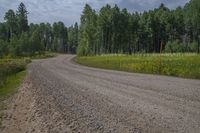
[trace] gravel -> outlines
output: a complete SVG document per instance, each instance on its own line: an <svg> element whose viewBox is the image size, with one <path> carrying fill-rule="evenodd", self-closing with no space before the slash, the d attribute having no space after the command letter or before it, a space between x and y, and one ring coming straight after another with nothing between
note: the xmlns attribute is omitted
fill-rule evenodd
<svg viewBox="0 0 200 133"><path fill-rule="evenodd" d="M17 133L26 132L63 133L67 132L72 133L100 132L109 133L127 133L160 132L167 133L171 132L184 133L199 133L200 129L200 80L185 79L165 76L139 74L92 68L79 65L73 61L74 55L61 55L54 58L33 61L28 67L29 74L24 82L28 82L29 87L23 87L19 93L20 96L22 91L24 99L19 102L19 98L14 102L18 105L22 105L25 101L28 108L23 110L25 115L10 121L12 122L4 131L13 131ZM13 116L19 116L19 112L13 111ZM23 107L17 106L15 110L19 110ZM26 121L22 119L26 116Z"/></svg>

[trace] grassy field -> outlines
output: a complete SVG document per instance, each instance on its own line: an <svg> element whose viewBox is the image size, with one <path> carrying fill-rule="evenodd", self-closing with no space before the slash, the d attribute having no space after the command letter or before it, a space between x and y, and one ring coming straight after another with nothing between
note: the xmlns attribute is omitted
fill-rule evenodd
<svg viewBox="0 0 200 133"><path fill-rule="evenodd" d="M77 62L83 65L100 68L117 70L124 71L139 73L157 74L164 75L176 76L186 78L191 78L200 79L200 55L194 54L161 54L163 55L155 54L139 54L130 56L122 55L105 55L99 56L81 57L77 57Z"/></svg>

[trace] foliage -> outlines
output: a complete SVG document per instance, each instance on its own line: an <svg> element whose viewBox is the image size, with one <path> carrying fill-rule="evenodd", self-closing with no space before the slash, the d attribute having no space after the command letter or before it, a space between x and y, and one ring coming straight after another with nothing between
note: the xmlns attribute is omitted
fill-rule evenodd
<svg viewBox="0 0 200 133"><path fill-rule="evenodd" d="M16 12L10 9L5 14L4 18L5 22L0 23L0 57L8 55L17 56L31 56L37 53L41 53L45 51L67 53L76 53L80 56L89 55L96 55L114 53L122 54L145 53L159 53L161 49L161 43L163 46L163 50L167 52L200 52L200 19L199 15L200 9L200 4L199 0L192 0L183 7L178 7L172 11L163 4L161 4L158 8L140 13L136 12L130 13L125 9L120 9L116 4L112 7L108 4L104 6L97 13L90 5L86 4L81 15L80 24L76 23L68 28L61 21L53 23L52 25L48 23L32 24L28 25L28 12L24 4L20 3Z"/></svg>
<svg viewBox="0 0 200 133"><path fill-rule="evenodd" d="M101 68L118 70L132 72L146 73L157 74L168 75L181 77L188 78L195 78L200 79L200 57L199 55L191 54L165 54L161 56L158 54L142 54L144 55L138 54L136 54L132 56L119 55L113 56L115 55L95 56L81 57L77 57L77 62L84 65Z"/></svg>
<svg viewBox="0 0 200 133"><path fill-rule="evenodd" d="M16 13L17 18L18 34L20 34L24 32L28 31L28 17L27 19L28 12L24 4L21 2L18 7L18 9Z"/></svg>
<svg viewBox="0 0 200 133"><path fill-rule="evenodd" d="M0 39L0 57L6 55L7 55L8 51L8 46L6 41Z"/></svg>
<svg viewBox="0 0 200 133"><path fill-rule="evenodd" d="M6 21L2 23L0 23L0 57L11 55L14 57L17 56L32 56L36 54L37 53L41 54L46 51L54 52L71 53L75 53L78 43L78 31L79 33L78 25L76 22L74 26L73 26L69 28L69 34L68 32L68 28L66 27L65 26L63 22L56 22L52 25L48 23L32 24L28 25L28 12L25 5L22 3L19 4L18 9L15 13L11 8L7 13L6 11L4 19Z"/></svg>
<svg viewBox="0 0 200 133"><path fill-rule="evenodd" d="M27 58L25 59L1 59L0 62L0 86L4 86L2 85L6 84L7 78L11 75L13 75L21 71L25 70L27 63L31 62L29 61L31 60Z"/></svg>
<svg viewBox="0 0 200 133"><path fill-rule="evenodd" d="M58 54L57 53L49 52L43 52L39 54L37 54L37 53L30 56L27 57L30 57L32 59L43 59L57 56Z"/></svg>
<svg viewBox="0 0 200 133"><path fill-rule="evenodd" d="M199 45L195 42L189 43L181 43L180 41L176 40L177 41L169 42L167 43L165 47L165 52L168 53L178 53L183 52L181 53L188 52L197 52L198 46Z"/></svg>
<svg viewBox="0 0 200 133"><path fill-rule="evenodd" d="M26 73L26 71L21 71L21 72L14 74L16 75L11 75L7 77L6 83L2 86L0 86L0 101L4 100L6 98L17 91L17 88L20 84ZM1 111L1 107L0 109Z"/></svg>
<svg viewBox="0 0 200 133"><path fill-rule="evenodd" d="M200 22L199 16L200 8L200 4L199 0L192 0L184 7L178 7L174 10L171 10L163 4L160 5L160 7L149 11L145 11L142 13L130 13L125 9L120 9L116 4L113 8L109 5L103 6L97 14L90 6L86 4L81 16L80 31L79 40L79 51L78 55L93 55L113 53L118 53L129 54L141 52L150 53L156 53L160 52L161 48L161 43L164 47L166 44L165 51L172 52L199 52L200 46L200 30L199 26ZM194 46L192 42L199 42L197 46L197 50L192 49L191 47Z"/></svg>
<svg viewBox="0 0 200 133"><path fill-rule="evenodd" d="M70 53L74 53L72 54L76 53L76 49L78 44L78 37L79 33L78 35L79 30L78 23L75 23L74 27L73 25L68 28L68 39L67 52Z"/></svg>
<svg viewBox="0 0 200 133"><path fill-rule="evenodd" d="M95 11L87 4L86 3L84 10L83 9L83 14L81 16L80 35L80 44L79 42L80 47L78 49L78 53L79 51L78 55L90 55L94 54L95 51L96 53L96 33L97 35L96 30L97 16Z"/></svg>

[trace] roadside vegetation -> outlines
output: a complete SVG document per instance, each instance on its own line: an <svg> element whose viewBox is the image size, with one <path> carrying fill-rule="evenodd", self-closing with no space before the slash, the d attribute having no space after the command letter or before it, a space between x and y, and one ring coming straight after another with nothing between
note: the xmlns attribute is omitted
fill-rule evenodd
<svg viewBox="0 0 200 133"><path fill-rule="evenodd" d="M21 56L25 57L29 56L38 58L43 57L50 54L43 54L46 53L58 52L61 53L71 53L75 54L76 52L76 48L78 44L78 23L76 23L70 27L66 27L63 22L59 21L52 24L48 23L42 23L38 24L28 23L28 11L23 3L20 3L18 7L16 12L12 9L10 9L5 13L4 18L4 22L0 22L0 57L10 55L16 57Z"/></svg>
<svg viewBox="0 0 200 133"><path fill-rule="evenodd" d="M37 53L33 55L29 56L27 56L28 58L33 59L42 59L54 57L58 55L58 53L52 52L42 52L44 53L37 54Z"/></svg>
<svg viewBox="0 0 200 133"><path fill-rule="evenodd" d="M4 101L15 93L26 73L26 68L27 64L31 62L31 59L40 59L52 57L56 56L58 51L62 53L66 52L75 53L75 44L71 43L71 45L65 45L69 43L67 42L75 42L73 37L76 33L73 31L78 28L77 22L74 27L73 25L69 31L69 32L62 22L53 23L52 27L48 22L47 24L43 23L39 24L28 24L28 12L24 4L20 3L16 12L11 9L6 12L4 16L4 22L0 22L0 127L1 125L1 120L3 116L2 110L4 110L7 103L4 103ZM67 37L69 33L69 38Z"/></svg>
<svg viewBox="0 0 200 133"><path fill-rule="evenodd" d="M140 13L136 12L129 12L126 8L122 9L116 5L112 6L108 5L103 6L99 11L96 11L89 5L87 3L83 10L81 17L79 35L80 36L79 43L77 50L77 54L80 56L88 56L92 55L113 54L113 53L120 54L124 54L147 53L160 53L161 50L173 53L176 52L196 53L200 53L200 19L199 15L200 9L200 0L190 0L185 6L174 9L170 9L163 4L158 7L151 10Z"/></svg>
<svg viewBox="0 0 200 133"><path fill-rule="evenodd" d="M0 91L0 100L2 101L4 100L16 92L17 92L17 88L18 88L22 80L26 74L26 71L24 70L22 71L17 73L6 77L6 80L2 86L1 84Z"/></svg>
<svg viewBox="0 0 200 133"><path fill-rule="evenodd" d="M136 12L131 13L125 8L121 9L116 5L114 6L104 5L97 13L90 5L86 4L81 15L80 28L79 37L80 35L79 43L77 50L77 62L84 65L101 68L119 70L131 72L157 74L200 79L200 55L197 54L200 53L200 19L199 15L200 7L200 0L190 0L185 6L174 9L170 9L163 4L162 4L157 8L140 13ZM166 53L161 55L157 53ZM192 54L185 54L190 53Z"/></svg>
<svg viewBox="0 0 200 133"><path fill-rule="evenodd" d="M81 57L77 57L77 62L83 65L100 68L117 70L131 72L140 73L157 74L175 76L186 78L191 78L200 79L200 55L196 54L165 54L161 55L157 54L136 54L131 56L123 55L111 55L93 56Z"/></svg>
<svg viewBox="0 0 200 133"><path fill-rule="evenodd" d="M0 129L3 128L2 125L2 121L4 117L4 113L3 111L7 109L7 104L3 102L5 100L17 92L18 88L20 85L23 79L26 74L26 71L24 70L17 73L13 74L12 74L3 78L3 85L1 81L0 92ZM2 82L2 78L1 76L1 80Z"/></svg>
<svg viewBox="0 0 200 133"><path fill-rule="evenodd" d="M25 59L0 59L0 97L6 93L3 93L7 85L11 83L9 81L10 77L16 76L17 79L17 76L16 75L20 72L25 70L26 69L26 65L32 61L28 58L23 58Z"/></svg>
<svg viewBox="0 0 200 133"><path fill-rule="evenodd" d="M27 64L31 62L31 59L41 59L53 57L57 55L57 53L47 52L43 52L41 53L36 53L30 56L16 56L14 57L10 55L11 56L8 56L0 57L0 129L4 127L2 127L2 122L4 115L3 111L6 110L7 106L7 103L4 103L4 101L17 92L18 88L20 85L26 74L26 68Z"/></svg>
<svg viewBox="0 0 200 133"><path fill-rule="evenodd" d="M0 59L0 129L1 127L1 123L4 115L5 114L1 111L6 109L6 105L3 101L7 99L10 96L17 92L17 88L18 88L21 82L26 74L25 68L26 70L26 65L32 61L28 58L18 59L3 58L5 59Z"/></svg>
<svg viewBox="0 0 200 133"><path fill-rule="evenodd" d="M27 64L31 62L31 59L41 59L53 57L59 54L55 53L49 52L44 52L42 53L37 53L33 55L25 57L20 56L16 57L9 56L1 57L0 60L0 98L1 100L2 96L6 95L10 92L9 90L14 90L16 85L12 85L11 79L12 81L13 79L13 83L16 84L15 80L19 81L19 77L20 78L22 77L19 75L24 75L19 73L24 73L24 72L26 69ZM20 76L17 76L18 75Z"/></svg>

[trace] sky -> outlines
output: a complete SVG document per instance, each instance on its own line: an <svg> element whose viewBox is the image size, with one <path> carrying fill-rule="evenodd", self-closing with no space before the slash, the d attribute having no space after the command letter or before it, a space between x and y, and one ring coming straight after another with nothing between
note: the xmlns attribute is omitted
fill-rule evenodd
<svg viewBox="0 0 200 133"><path fill-rule="evenodd" d="M69 26L75 23L80 21L80 16L84 7L85 4L88 3L94 9L98 11L101 7L107 4L113 5L116 4L121 8L127 8L129 12L133 12L136 11L141 12L145 10L147 11L148 10L153 9L157 7L162 3L164 3L168 8L173 9L174 9L179 6L184 6L190 0L0 0L0 22L3 22L5 13L7 11L12 8L15 12L20 2L22 2L25 4L28 11L29 12L28 17L29 23L34 23L47 22L51 23L60 21L64 22L66 26Z"/></svg>

